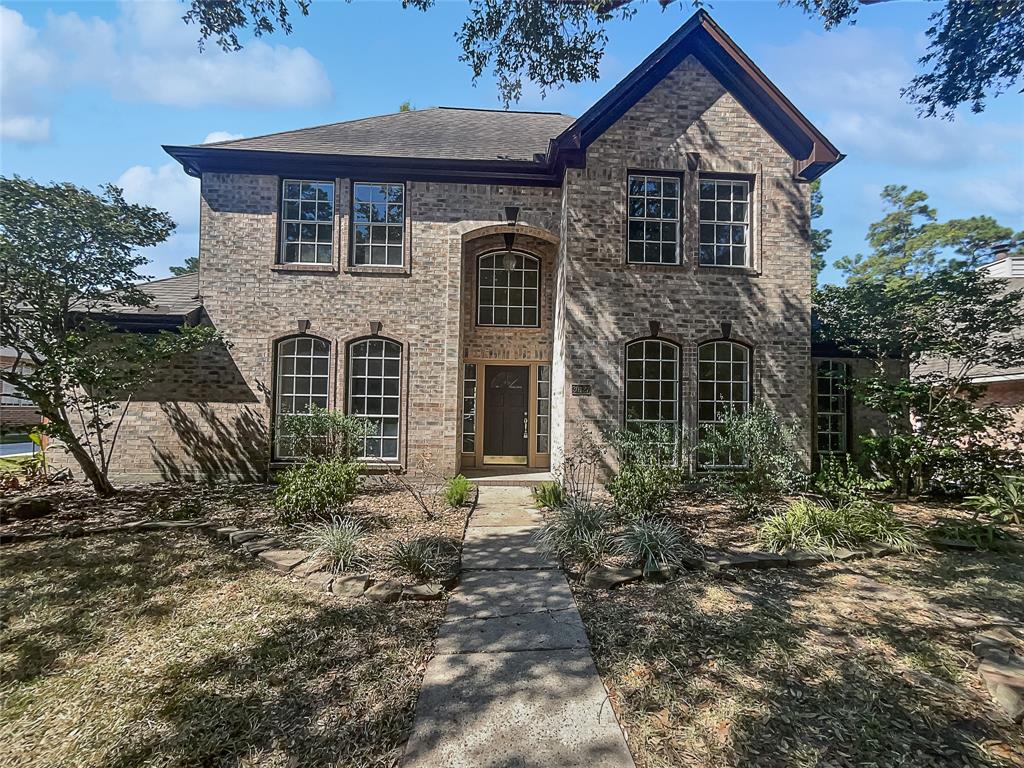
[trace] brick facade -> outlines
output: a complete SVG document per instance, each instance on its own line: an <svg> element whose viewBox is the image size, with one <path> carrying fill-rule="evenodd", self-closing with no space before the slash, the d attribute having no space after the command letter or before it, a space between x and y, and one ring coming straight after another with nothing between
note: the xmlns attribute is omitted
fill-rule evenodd
<svg viewBox="0 0 1024 768"><path fill-rule="evenodd" d="M793 176L793 159L714 77L692 57L688 57L588 148L585 168L568 168L562 187L406 182L406 266L401 269L348 268L351 179L337 179L333 265L277 265L281 178L275 175L203 173L202 184L199 286L205 314L231 344L228 354L183 363L159 387L132 404L113 463L115 474L157 479L264 476L270 467L275 342L303 329L332 343L329 407L346 407L347 344L374 332L403 344L401 463L408 470L452 474L460 468L462 366L466 360L553 362L552 462L582 435L622 423L623 349L627 341L650 335L652 320L681 349L680 418L689 429L695 425L696 355L699 343L722 338L725 323L731 338L752 348L753 398L770 402L799 432L809 460L811 406L809 190ZM626 177L630 169L681 173L683 192L681 264L677 266L630 265L625 263ZM476 327L476 258L503 245L502 233L516 232L515 248L536 256L541 262L541 324L536 330ZM699 173L740 173L752 179L752 268L697 267L697 185ZM504 205L521 208L515 228L504 222ZM590 396L569 396L572 384L591 385ZM690 169L688 153L700 153L697 170Z"/></svg>

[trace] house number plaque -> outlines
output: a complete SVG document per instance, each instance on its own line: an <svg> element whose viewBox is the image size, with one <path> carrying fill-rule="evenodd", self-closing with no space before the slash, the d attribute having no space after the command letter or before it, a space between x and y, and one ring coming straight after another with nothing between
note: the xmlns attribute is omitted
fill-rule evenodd
<svg viewBox="0 0 1024 768"><path fill-rule="evenodd" d="M588 384L571 384L571 394L574 396L588 396L592 395L592 385Z"/></svg>

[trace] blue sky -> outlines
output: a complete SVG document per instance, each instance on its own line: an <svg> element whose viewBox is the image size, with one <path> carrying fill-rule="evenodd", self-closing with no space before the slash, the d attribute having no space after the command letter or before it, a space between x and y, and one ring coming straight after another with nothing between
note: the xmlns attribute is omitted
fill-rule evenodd
<svg viewBox="0 0 1024 768"><path fill-rule="evenodd" d="M197 31L179 21L184 7L175 0L127 2L47 2L41 0L0 5L1 111L0 171L45 180L66 180L93 187L108 180L122 185L130 199L168 209L180 226L169 241L153 250L149 274L160 277L198 249L198 188L161 149L160 144L180 144L266 133L395 111L407 99L417 107L441 105L501 108L494 82L483 80L474 87L454 36L467 10L462 3L442 1L428 13L402 9L398 0L353 3L314 0L309 18L295 17L294 33L249 42L241 53L225 54L212 45L202 54L195 47ZM817 21L766 0L759 2L719 1L708 8L717 21L848 157L824 177L826 225L834 230L831 258L863 250L866 227L881 214L878 193L886 183L902 183L928 191L942 218L988 213L1007 225L1024 231L1024 98L1013 92L993 101L982 115L963 114L954 122L918 119L897 93L909 80L925 44L923 33L933 2L889 2L861 8L856 26L825 32ZM659 44L693 12L688 2L662 10L648 1L631 22L613 24L600 82L569 86L544 98L529 84L517 108L580 114Z"/></svg>

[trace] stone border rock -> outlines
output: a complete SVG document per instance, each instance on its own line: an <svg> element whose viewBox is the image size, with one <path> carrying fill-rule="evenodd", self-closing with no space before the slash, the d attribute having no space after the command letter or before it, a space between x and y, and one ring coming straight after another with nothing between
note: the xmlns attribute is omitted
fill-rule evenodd
<svg viewBox="0 0 1024 768"><path fill-rule="evenodd" d="M972 639L972 649L979 661L978 673L996 704L1003 709L1014 723L1024 723L1024 656L1019 655L1024 648L1024 625L999 625L990 627L974 635Z"/></svg>

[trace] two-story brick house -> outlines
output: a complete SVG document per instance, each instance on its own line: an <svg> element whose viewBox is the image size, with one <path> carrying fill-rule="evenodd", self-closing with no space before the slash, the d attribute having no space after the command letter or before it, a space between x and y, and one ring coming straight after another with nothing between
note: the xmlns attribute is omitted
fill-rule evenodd
<svg viewBox="0 0 1024 768"><path fill-rule="evenodd" d="M230 341L230 349L170 372L159 388L132 403L114 464L122 474L150 477L260 476L291 455L279 418L317 404L368 419L373 429L364 446L367 461L448 473L489 464L553 467L583 434L627 423L653 422L695 437L725 411L762 398L796 428L807 450L846 450L851 427L845 395L823 391L843 364L812 360L810 324L809 184L843 157L704 12L699 12L580 118L551 113L439 108L408 112L208 145L165 147L188 173L201 179L200 272L157 285L156 292L195 292L191 304L161 323L198 311Z"/></svg>

